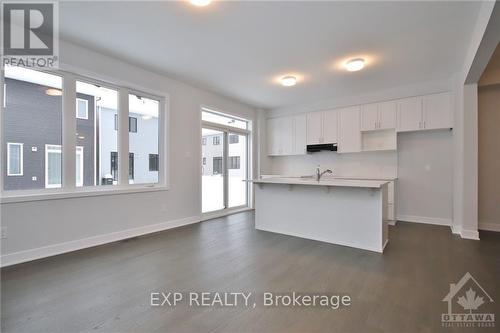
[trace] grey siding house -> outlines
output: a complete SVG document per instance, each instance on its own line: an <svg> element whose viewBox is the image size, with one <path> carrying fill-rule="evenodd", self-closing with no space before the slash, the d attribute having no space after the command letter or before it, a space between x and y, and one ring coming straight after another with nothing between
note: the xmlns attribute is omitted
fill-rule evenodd
<svg viewBox="0 0 500 333"><path fill-rule="evenodd" d="M5 109L5 130L4 134L6 144L13 143L22 144L22 175L9 175L5 167L4 182L4 190L40 189L46 187L46 148L48 144L53 147L62 146L62 96L47 96L46 91L52 87L6 78L5 83L6 100ZM78 93L77 97L87 101L88 109L88 119L77 119L77 146L83 147L83 185L94 185L94 112L89 111L94 109L94 97ZM8 161L8 149L4 149L4 161ZM59 170L53 171L60 174Z"/></svg>

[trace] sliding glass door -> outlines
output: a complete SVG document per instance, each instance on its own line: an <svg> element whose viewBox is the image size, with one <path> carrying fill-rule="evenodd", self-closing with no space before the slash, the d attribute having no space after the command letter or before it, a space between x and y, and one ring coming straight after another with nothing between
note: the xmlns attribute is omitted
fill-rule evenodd
<svg viewBox="0 0 500 333"><path fill-rule="evenodd" d="M223 162L224 148L224 132L205 128L203 128L202 131L202 201L202 212L207 212L225 209L224 200L224 189L225 179Z"/></svg>
<svg viewBox="0 0 500 333"><path fill-rule="evenodd" d="M202 212L207 213L232 208L248 206L249 190L247 179L249 178L249 172L248 168L249 160L249 143L248 136L250 135L245 121L245 128L232 128L235 122L228 116L216 115L222 118L224 122L212 122L218 120L211 112L203 111L209 115L203 115L202 119L209 118L209 121L203 120L202 125L202 135L201 139L202 155L201 162L202 184ZM237 121L243 123L242 119Z"/></svg>
<svg viewBox="0 0 500 333"><path fill-rule="evenodd" d="M248 175L247 170L247 136L245 135L233 133L228 133L227 175L228 187L228 207L230 208L247 205L247 184L246 180Z"/></svg>

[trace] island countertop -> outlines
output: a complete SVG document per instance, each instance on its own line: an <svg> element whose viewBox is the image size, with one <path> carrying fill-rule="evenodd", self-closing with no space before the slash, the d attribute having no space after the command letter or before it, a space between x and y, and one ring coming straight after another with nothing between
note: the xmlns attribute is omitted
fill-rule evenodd
<svg viewBox="0 0 500 333"><path fill-rule="evenodd" d="M276 184L295 185L318 186L341 187L374 188L380 188L385 184L389 183L389 180L378 180L356 179L337 178L331 177L325 178L317 181L313 178L289 177L268 177L270 178L256 179L250 181L256 184Z"/></svg>

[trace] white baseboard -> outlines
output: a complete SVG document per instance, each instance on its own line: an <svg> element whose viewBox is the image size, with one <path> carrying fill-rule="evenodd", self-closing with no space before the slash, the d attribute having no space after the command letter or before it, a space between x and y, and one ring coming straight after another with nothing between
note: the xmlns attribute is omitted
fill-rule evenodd
<svg viewBox="0 0 500 333"><path fill-rule="evenodd" d="M461 233L461 227L459 226L453 225L453 224L450 226L453 234L455 234L460 235Z"/></svg>
<svg viewBox="0 0 500 333"><path fill-rule="evenodd" d="M452 224L452 219L442 218L426 217L422 216L404 215L398 215L397 218L398 221L400 221L418 223L429 224L445 226L451 226Z"/></svg>
<svg viewBox="0 0 500 333"><path fill-rule="evenodd" d="M476 230L468 230L462 229L460 234L463 239L479 240L479 232Z"/></svg>
<svg viewBox="0 0 500 333"><path fill-rule="evenodd" d="M61 254L95 246L131 238L165 230L191 224L201 222L201 216L191 217L164 222L115 232L71 241L23 251L8 254L0 256L0 266L3 267Z"/></svg>
<svg viewBox="0 0 500 333"><path fill-rule="evenodd" d="M482 230L491 231L500 232L500 223L491 223L479 222L478 229Z"/></svg>

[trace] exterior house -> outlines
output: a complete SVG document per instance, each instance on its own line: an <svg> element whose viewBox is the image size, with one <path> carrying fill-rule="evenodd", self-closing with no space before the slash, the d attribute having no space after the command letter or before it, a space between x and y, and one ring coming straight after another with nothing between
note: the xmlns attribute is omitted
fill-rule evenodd
<svg viewBox="0 0 500 333"><path fill-rule="evenodd" d="M205 176L218 175L222 173L223 169L223 134L202 135L202 175ZM244 165L246 157L245 154L245 142L240 142L240 136L235 134L229 134L228 137L229 151L228 162L228 170L231 177L245 177L245 168L241 167Z"/></svg>
<svg viewBox="0 0 500 333"><path fill-rule="evenodd" d="M62 98L59 86L49 86L43 85L32 79L9 78L5 77L5 129L4 134L6 146L4 159L7 163L4 176L4 190L17 190L51 188L61 187L62 175ZM86 186L116 184L118 179L117 128L117 109L103 106L98 93L93 94L76 92L76 186ZM131 103L129 118L129 175L130 183L158 183L159 158L158 153L158 117L142 114L140 109L141 103ZM134 95L129 98L141 99Z"/></svg>

